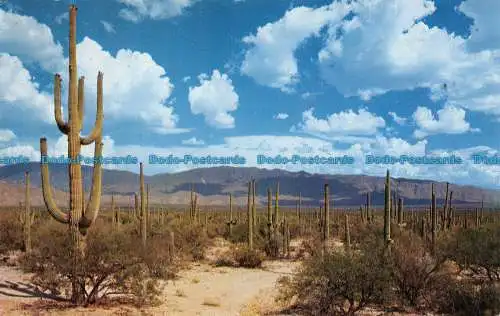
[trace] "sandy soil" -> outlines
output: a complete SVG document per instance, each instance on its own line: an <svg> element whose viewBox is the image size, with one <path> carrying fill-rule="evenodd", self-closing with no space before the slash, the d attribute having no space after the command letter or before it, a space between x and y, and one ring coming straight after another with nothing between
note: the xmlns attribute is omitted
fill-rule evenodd
<svg viewBox="0 0 500 316"><path fill-rule="evenodd" d="M77 309L39 309L41 302L57 304L49 298L40 298L40 293L36 293L29 285L29 276L22 273L13 267L0 266L0 315L55 315L59 316L80 315L200 315L210 316L241 315L247 316L263 314L264 310L269 311L276 305L273 298L276 293L276 281L282 276L293 273L294 268L298 266L298 262L288 261L266 261L262 269L250 269L226 267L214 267L210 262L193 264L190 268L180 272L178 280L166 282L163 296L164 302L161 306L139 310L129 307L125 307ZM222 245L217 245L208 252L209 261L214 259L227 248Z"/></svg>

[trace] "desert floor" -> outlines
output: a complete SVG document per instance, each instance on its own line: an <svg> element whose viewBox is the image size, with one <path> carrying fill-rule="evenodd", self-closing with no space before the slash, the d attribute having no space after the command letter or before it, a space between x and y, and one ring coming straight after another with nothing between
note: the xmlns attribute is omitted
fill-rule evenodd
<svg viewBox="0 0 500 316"><path fill-rule="evenodd" d="M279 307L274 298L277 292L276 281L282 276L291 274L300 263L292 261L265 261L262 269L251 269L227 267L215 267L212 263L218 255L224 251L227 246L220 240L217 245L209 249L206 262L194 263L188 268L179 272L179 278L174 281L168 281L164 290L163 304L157 307L140 309L126 306L103 308L93 308L61 309L49 298L40 298L40 295L32 294L29 285L29 276L10 266L0 266L0 315L169 315L248 315L277 314ZM46 307L54 304L53 308Z"/></svg>

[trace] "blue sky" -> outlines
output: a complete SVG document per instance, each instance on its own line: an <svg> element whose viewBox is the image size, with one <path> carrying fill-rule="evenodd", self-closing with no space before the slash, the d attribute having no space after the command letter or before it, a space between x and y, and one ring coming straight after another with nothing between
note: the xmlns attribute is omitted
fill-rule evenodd
<svg viewBox="0 0 500 316"><path fill-rule="evenodd" d="M75 0L78 7L77 32L79 73L86 77L86 131L90 129L95 111L96 78L98 69L104 71L105 151L108 155L135 155L146 162L148 154L244 155L252 166L257 154L350 155L359 158L353 166L280 166L287 169L314 172L382 175L388 167L395 176L424 178L497 188L500 183L500 168L496 166L474 165L468 162L461 166L365 165L362 158L367 154L452 155L466 156L479 151L492 155L498 154L500 127L500 37L495 30L500 10L500 2L493 0L360 0L356 1L224 0ZM53 74L59 72L66 76L68 20L67 16L69 1L10 0L1 2L0 13L0 155L22 154L38 160L38 138L46 135L53 154L65 153L65 143L53 121L52 86ZM180 171L193 166L153 166L145 167L148 173ZM135 171L138 166L118 166ZM85 151L90 154L94 149L90 146Z"/></svg>

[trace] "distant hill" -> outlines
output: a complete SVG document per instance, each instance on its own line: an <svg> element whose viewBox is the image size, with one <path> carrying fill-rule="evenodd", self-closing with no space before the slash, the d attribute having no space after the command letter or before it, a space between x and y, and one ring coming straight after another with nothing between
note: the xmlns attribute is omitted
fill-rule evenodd
<svg viewBox="0 0 500 316"><path fill-rule="evenodd" d="M204 205L214 205L227 204L229 193L233 193L237 206L246 204L247 183L251 178L255 178L259 203L265 204L268 186L274 190L279 178L281 205L295 205L297 195L301 193L304 205L318 206L322 198L323 184L329 183L335 206L358 206L365 203L365 192L372 192L373 205L383 204L384 178L360 175L331 175L311 174L304 172L290 172L276 169L271 170L247 167L214 167L197 169L171 174L158 174L151 176L145 176L145 182L150 184L151 203L184 204L188 203L189 191L192 183L200 195L200 202ZM33 187L40 187L40 172L39 163L0 166L0 194L3 205L17 205L23 198L22 185L25 171L31 171L31 182ZM445 193L445 183L425 180L403 179L392 179L392 186L405 201L405 205L429 205L431 183L435 183L438 203L442 203ZM115 194L119 204L131 204L131 195L138 190L138 174L126 171L108 170L104 169L103 174L103 202L108 203L110 194ZM486 205L500 202L500 191L484 189L472 186L462 186L450 184L450 188L453 192L453 201L457 204L479 204L483 198ZM50 164L50 174L52 185L59 193L60 203L67 203L64 192L68 187L68 176L67 165ZM91 184L92 166L82 166L86 191L90 189ZM34 190L34 205L41 203L40 190Z"/></svg>

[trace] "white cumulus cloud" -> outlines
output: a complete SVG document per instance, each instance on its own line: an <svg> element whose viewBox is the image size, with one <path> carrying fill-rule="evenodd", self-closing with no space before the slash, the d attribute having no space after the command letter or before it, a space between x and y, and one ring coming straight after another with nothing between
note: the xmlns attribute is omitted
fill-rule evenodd
<svg viewBox="0 0 500 316"><path fill-rule="evenodd" d="M239 99L231 80L226 74L221 74L218 70L214 70L211 77L206 74L202 74L198 77L200 84L194 87L190 87L188 97L191 108L191 112L196 115L200 114L204 115L207 124L216 128L235 128L235 118L228 112L235 111L238 107Z"/></svg>
<svg viewBox="0 0 500 316"><path fill-rule="evenodd" d="M318 118L314 116L314 108L302 112L302 121L296 126L295 130L314 135L323 135L328 137L345 136L364 136L377 134L379 129L385 127L385 120L375 114L371 113L365 109L360 109L357 113L351 109L337 113L330 114L325 118Z"/></svg>
<svg viewBox="0 0 500 316"><path fill-rule="evenodd" d="M275 115L274 118L275 119L280 120L284 120L288 118L290 116L286 113L279 113Z"/></svg>
<svg viewBox="0 0 500 316"><path fill-rule="evenodd" d="M187 145L203 145L206 143L203 140L199 139L195 138L197 137L193 137L182 141L182 144Z"/></svg>
<svg viewBox="0 0 500 316"><path fill-rule="evenodd" d="M189 7L195 4L199 0L116 0L126 6L126 8L122 8L119 13L120 16L125 19L137 23L146 18L154 20L167 19L180 15Z"/></svg>
<svg viewBox="0 0 500 316"><path fill-rule="evenodd" d="M242 73L253 78L259 84L280 89L287 92L291 91L299 78L298 66L294 53L307 38L317 35L326 24L334 24L339 23L348 11L348 5L344 2L335 2L330 5L320 7L315 9L302 6L288 10L281 19L258 28L256 34L249 35L243 38L243 42L251 46L246 52L244 60L241 66Z"/></svg>
<svg viewBox="0 0 500 316"><path fill-rule="evenodd" d="M447 104L445 107L437 111L437 119L433 114L431 110L425 107L419 106L413 114L413 118L416 124L417 128L414 132L414 136L417 138L423 138L430 135L437 134L460 134L468 132L476 132L480 129L472 128L465 118L465 110Z"/></svg>

